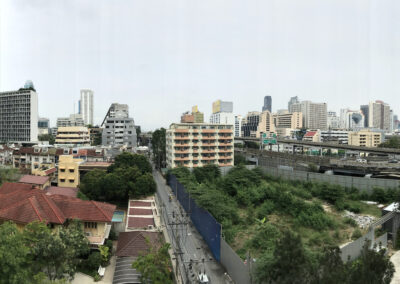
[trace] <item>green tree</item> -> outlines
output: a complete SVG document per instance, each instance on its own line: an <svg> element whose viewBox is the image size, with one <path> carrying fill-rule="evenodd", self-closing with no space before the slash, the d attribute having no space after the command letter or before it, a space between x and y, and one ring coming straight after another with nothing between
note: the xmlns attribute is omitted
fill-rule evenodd
<svg viewBox="0 0 400 284"><path fill-rule="evenodd" d="M385 254L387 250L383 249L376 251L376 246L372 249L369 248L370 244L368 241L364 245L361 255L358 259L351 263L349 263L350 267L350 275L347 283L361 284L368 283L372 284L377 283L389 284L393 277L395 271L393 263L390 260Z"/></svg>
<svg viewBox="0 0 400 284"><path fill-rule="evenodd" d="M156 247L151 245L147 239L148 246L149 244L149 249L141 255L133 262L132 267L136 269L141 273L141 278L142 283L165 284L170 284L174 283L172 276L172 268L168 250L170 246L168 243L164 243L161 247L157 249Z"/></svg>
<svg viewBox="0 0 400 284"><path fill-rule="evenodd" d="M42 134L44 135L39 135L38 138L39 141L47 141L50 143L48 144L54 145L55 141L55 137L53 135L49 134Z"/></svg>
<svg viewBox="0 0 400 284"><path fill-rule="evenodd" d="M159 169L166 166L166 129L162 128L153 132L152 136L152 140L151 145L152 143L153 160L157 168Z"/></svg>
<svg viewBox="0 0 400 284"><path fill-rule="evenodd" d="M0 227L0 284L7 284L32 283L30 279L31 275L29 257L29 248L24 245L23 235L17 228L15 224L8 222L4 222Z"/></svg>
<svg viewBox="0 0 400 284"><path fill-rule="evenodd" d="M103 177L107 174L105 172L97 169L95 169L85 174L81 180L80 189L81 192L90 199L99 200L105 200L105 196L103 192L102 191L102 181Z"/></svg>
<svg viewBox="0 0 400 284"><path fill-rule="evenodd" d="M30 248L30 258L34 272L44 272L48 278L52 280L57 279L61 279L68 275L71 279L76 271L80 256L88 253L89 249L89 243L83 232L80 221L71 221L67 227L63 226L53 231L44 223L40 222L34 222L27 225L24 230L23 235L25 246Z"/></svg>
<svg viewBox="0 0 400 284"><path fill-rule="evenodd" d="M198 183L211 182L215 180L220 177L221 173L220 172L219 166L211 164L210 165L206 165L202 167L200 167L194 168L193 173Z"/></svg>
<svg viewBox="0 0 400 284"><path fill-rule="evenodd" d="M137 154L133 154L128 152L124 152L115 157L115 162L108 168L108 172L112 172L116 170L118 168L124 168L136 166L142 173L151 173L152 169L151 165L148 160L144 155Z"/></svg>
<svg viewBox="0 0 400 284"><path fill-rule="evenodd" d="M148 173L145 174L137 178L136 182L134 184L133 191L129 192L130 197L136 197L145 196L156 193L156 184L153 178L152 174Z"/></svg>
<svg viewBox="0 0 400 284"><path fill-rule="evenodd" d="M258 283L310 283L311 279L310 270L311 265L303 246L300 236L290 231L286 231L276 244L276 247L273 254L273 257L268 253L262 257L261 262L256 267L256 277Z"/></svg>
<svg viewBox="0 0 400 284"><path fill-rule="evenodd" d="M385 148L389 148L400 149L400 138L398 137L391 137L390 139L378 145L378 147Z"/></svg>
<svg viewBox="0 0 400 284"><path fill-rule="evenodd" d="M0 168L0 185L5 182L14 182L18 180L20 176L18 169L5 167L6 168Z"/></svg>

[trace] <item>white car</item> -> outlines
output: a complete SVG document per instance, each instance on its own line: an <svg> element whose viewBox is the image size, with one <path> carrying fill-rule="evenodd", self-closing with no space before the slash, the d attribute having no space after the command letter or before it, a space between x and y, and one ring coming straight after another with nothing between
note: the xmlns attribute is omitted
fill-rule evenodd
<svg viewBox="0 0 400 284"><path fill-rule="evenodd" d="M367 160L365 159L358 158L356 161L356 162L363 163L367 163Z"/></svg>

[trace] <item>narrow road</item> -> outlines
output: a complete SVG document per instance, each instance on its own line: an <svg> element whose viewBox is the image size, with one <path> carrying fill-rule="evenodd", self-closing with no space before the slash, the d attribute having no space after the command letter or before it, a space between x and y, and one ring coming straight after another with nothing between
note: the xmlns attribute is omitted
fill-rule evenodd
<svg viewBox="0 0 400 284"><path fill-rule="evenodd" d="M231 283L226 277L224 268L214 259L206 244L191 222L190 217L186 216L184 209L180 205L178 201L174 198L170 200L169 195L173 194L169 186L167 186L165 180L158 171L153 170L153 176L157 185L157 192L160 199L160 207L162 218L166 224L168 234L171 240L171 245L178 259L178 264L185 284L188 283L197 283L196 278L199 272L205 272L209 278L209 283L216 284L226 284Z"/></svg>

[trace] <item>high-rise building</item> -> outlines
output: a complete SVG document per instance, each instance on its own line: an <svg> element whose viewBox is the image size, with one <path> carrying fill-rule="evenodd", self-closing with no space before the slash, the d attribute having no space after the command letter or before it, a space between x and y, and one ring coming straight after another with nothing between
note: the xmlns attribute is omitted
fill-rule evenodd
<svg viewBox="0 0 400 284"><path fill-rule="evenodd" d="M365 123L364 122L365 118L364 115L361 110L360 110L341 109L340 118L340 128L348 130L355 130L364 128Z"/></svg>
<svg viewBox="0 0 400 284"><path fill-rule="evenodd" d="M79 112L82 116L85 125L93 125L93 91L88 89L82 89L80 92Z"/></svg>
<svg viewBox="0 0 400 284"><path fill-rule="evenodd" d="M327 115L327 123L328 129L339 129L340 127L340 118L335 114L337 113L333 111L329 111Z"/></svg>
<svg viewBox="0 0 400 284"><path fill-rule="evenodd" d="M304 126L303 125L302 112L295 112L293 113L288 113L274 114L272 115L273 119L273 123L276 129L277 128L300 129Z"/></svg>
<svg viewBox="0 0 400 284"><path fill-rule="evenodd" d="M390 130L390 106L382 101L377 101L373 102L369 102L369 121L368 126L371 128L376 128L384 130L389 132Z"/></svg>
<svg viewBox="0 0 400 284"><path fill-rule="evenodd" d="M291 105L290 112L301 112L303 115L303 127L310 129L314 129L327 130L327 103L314 103L310 101L303 101L299 103L295 103Z"/></svg>
<svg viewBox="0 0 400 284"><path fill-rule="evenodd" d="M362 105L361 104L360 109L364 116L364 127L367 128L369 127L369 105Z"/></svg>
<svg viewBox="0 0 400 284"><path fill-rule="evenodd" d="M63 117L57 118L57 124L56 122L57 127L61 127L80 126L85 126L85 123L83 119L81 114L72 114L68 117Z"/></svg>
<svg viewBox="0 0 400 284"><path fill-rule="evenodd" d="M235 115L235 119L234 132L234 136L237 137L241 137L242 135L241 131L243 118L241 115Z"/></svg>
<svg viewBox="0 0 400 284"><path fill-rule="evenodd" d="M257 129L256 137L258 138L262 136L263 133L265 133L269 135L273 133L276 133L273 116L272 115L270 111L266 110L259 115L259 121Z"/></svg>
<svg viewBox="0 0 400 284"><path fill-rule="evenodd" d="M298 100L298 96L294 96L296 97L291 97L288 103L288 110L289 112L293 112L292 109L292 105L295 104L300 103L299 98Z"/></svg>
<svg viewBox="0 0 400 284"><path fill-rule="evenodd" d="M49 129L50 129L49 119L47 118L39 118L38 121L38 135L45 135L50 133Z"/></svg>
<svg viewBox="0 0 400 284"><path fill-rule="evenodd" d="M263 112L267 110L271 113L272 111L272 97L270 96L265 96L264 99L264 104L262 108L262 110Z"/></svg>
<svg viewBox="0 0 400 284"><path fill-rule="evenodd" d="M38 141L38 96L32 82L31 81L27 81L24 86L25 87L15 91L0 92L0 142L19 142Z"/></svg>
<svg viewBox="0 0 400 284"><path fill-rule="evenodd" d="M257 131L260 120L260 112L254 111L253 112L249 112L244 119L242 123L241 132L241 136L244 137L257 137Z"/></svg>
<svg viewBox="0 0 400 284"><path fill-rule="evenodd" d="M233 125L197 123L173 123L166 132L166 159L168 168L174 168L179 166L183 166L191 168L205 166L203 165L214 164L220 166L233 166L234 162L234 150Z"/></svg>
<svg viewBox="0 0 400 284"><path fill-rule="evenodd" d="M137 147L137 136L136 129L133 118L129 118L129 113L128 106L114 103L110 107L106 116L103 121L102 126L104 125L104 129L102 133L102 145L115 147L116 146Z"/></svg>
<svg viewBox="0 0 400 284"><path fill-rule="evenodd" d="M213 113L224 112L233 112L233 102L230 102L218 100L214 102L213 101L212 111Z"/></svg>

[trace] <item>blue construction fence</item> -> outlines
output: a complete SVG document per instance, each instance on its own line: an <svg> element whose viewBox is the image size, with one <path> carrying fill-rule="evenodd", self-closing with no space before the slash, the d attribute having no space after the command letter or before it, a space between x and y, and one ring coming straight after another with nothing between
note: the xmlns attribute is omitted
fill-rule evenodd
<svg viewBox="0 0 400 284"><path fill-rule="evenodd" d="M205 241L214 257L220 263L221 253L221 224L217 222L213 216L206 210L198 206L194 200L190 196L183 185L178 181L175 175L168 175L168 183L177 199L186 212L190 217L194 225Z"/></svg>

